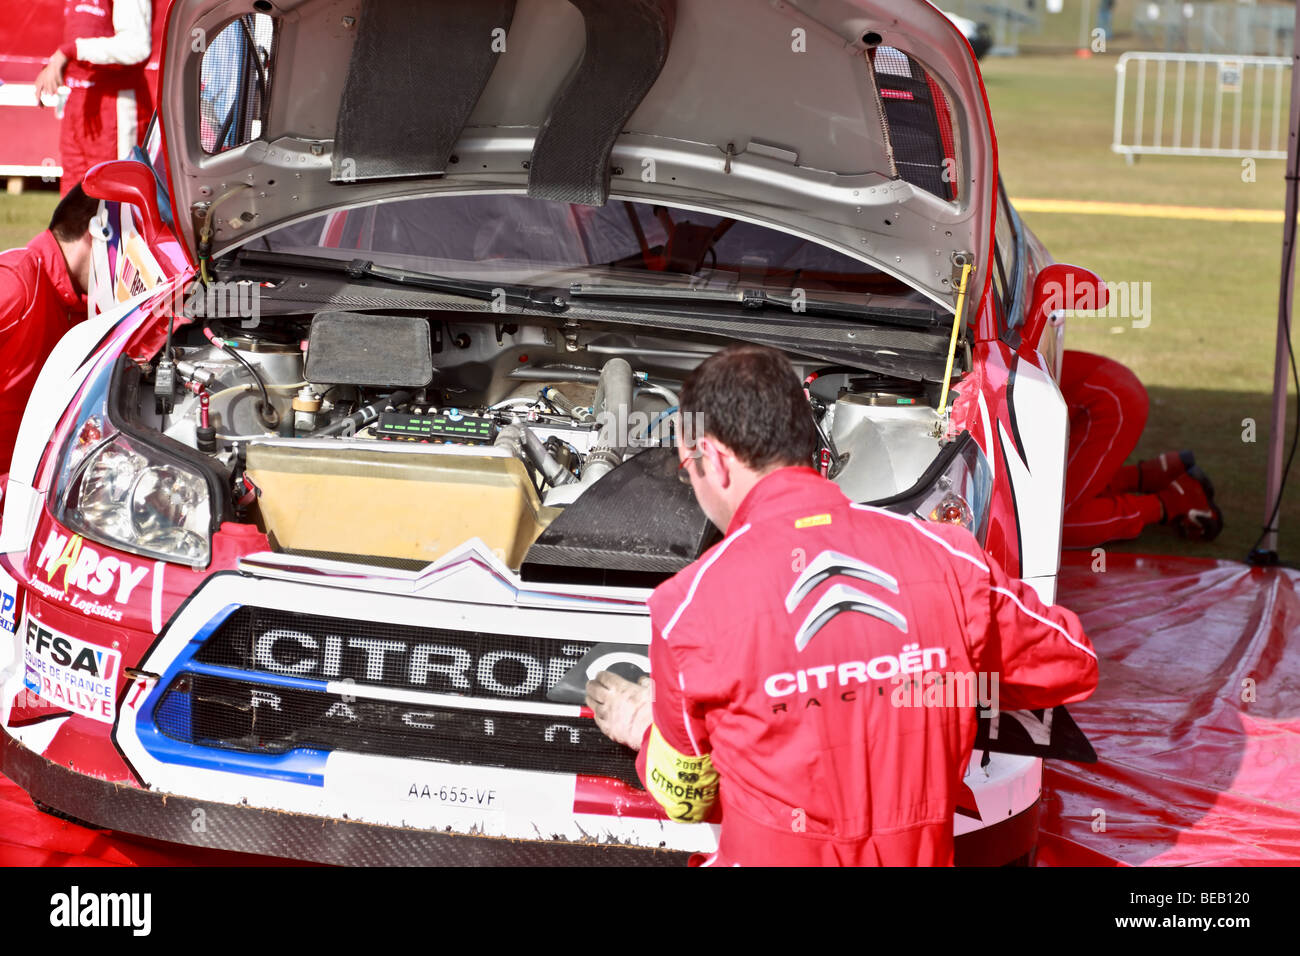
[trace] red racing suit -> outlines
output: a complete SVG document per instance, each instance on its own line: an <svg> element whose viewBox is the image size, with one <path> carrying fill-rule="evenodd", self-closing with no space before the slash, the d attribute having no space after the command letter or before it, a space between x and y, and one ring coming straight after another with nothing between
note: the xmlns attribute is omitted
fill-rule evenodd
<svg viewBox="0 0 1300 956"><path fill-rule="evenodd" d="M1006 575L962 527L928 523L850 502L838 487L809 468L790 467L766 475L745 498L721 543L654 591L649 603L652 627L653 721L638 756L638 769L649 792L679 821L721 820L719 851L707 864L951 865L953 858L953 815L976 732L977 674L985 674L986 702L1003 709L1048 707L1087 698L1098 684L1097 658L1074 613L1043 605L1030 587Z"/></svg>
<svg viewBox="0 0 1300 956"><path fill-rule="evenodd" d="M60 132L61 193L65 194L82 180L88 168L102 162L126 157L144 135L152 109L145 72L151 50L152 0L66 0L64 12L64 39L59 49L69 58L64 80L70 89Z"/></svg>
<svg viewBox="0 0 1300 956"><path fill-rule="evenodd" d="M1070 428L1063 519L1063 545L1068 548L1089 548L1109 541L1136 538L1147 525L1161 521L1161 504L1153 494L1136 494L1136 466L1121 467L1137 446L1148 418L1148 394L1135 374L1119 362L1094 354L1069 350L1064 353L1059 385L1069 410Z"/></svg>
<svg viewBox="0 0 1300 956"><path fill-rule="evenodd" d="M53 233L46 229L22 249L13 249L0 253L0 476L8 473L20 421L39 372L60 338L73 326L87 317L86 299L74 290L63 253Z"/></svg>

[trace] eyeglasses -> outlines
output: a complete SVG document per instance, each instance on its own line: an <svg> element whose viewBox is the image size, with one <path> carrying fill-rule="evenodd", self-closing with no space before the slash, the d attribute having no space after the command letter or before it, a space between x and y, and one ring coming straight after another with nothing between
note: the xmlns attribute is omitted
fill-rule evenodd
<svg viewBox="0 0 1300 956"><path fill-rule="evenodd" d="M697 459L697 454L692 454L680 462L676 474L678 480L683 484L689 486L692 484L689 469L688 471L687 466Z"/></svg>

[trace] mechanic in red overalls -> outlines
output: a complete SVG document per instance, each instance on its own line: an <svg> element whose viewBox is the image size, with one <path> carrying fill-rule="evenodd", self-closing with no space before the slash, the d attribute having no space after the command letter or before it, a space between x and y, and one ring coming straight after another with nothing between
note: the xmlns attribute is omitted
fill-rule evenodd
<svg viewBox="0 0 1300 956"><path fill-rule="evenodd" d="M1084 352L1065 351L1059 385L1068 407L1070 426L1063 523L1063 546L1071 548L1089 548L1114 540L1136 538L1148 524L1170 524L1183 536L1196 540L1212 540L1223 528L1222 514L1215 503L1210 479L1197 467L1191 451L1167 452L1156 458L1125 467L1123 463L1135 448L1146 424L1149 404L1147 392L1133 372L1115 360Z"/></svg>
<svg viewBox="0 0 1300 956"><path fill-rule="evenodd" d="M87 196L78 184L57 204L49 227L23 248L0 252L0 476L8 474L19 425L38 374L60 338L73 326L87 319L86 293L88 288L92 243L89 225L98 208L98 201Z"/></svg>
<svg viewBox="0 0 1300 956"><path fill-rule="evenodd" d="M63 81L70 87L60 134L61 189L64 194L81 181L89 168L101 162L126 157L143 136L152 110L145 70L151 51L152 0L66 0L64 11L64 40L35 80L38 106L43 95L54 95Z"/></svg>
<svg viewBox="0 0 1300 956"><path fill-rule="evenodd" d="M820 446L797 374L779 351L740 345L719 352L698 366L680 393L683 415L698 413L694 453L684 445L678 451L701 508L727 537L650 597L652 675L636 684L604 671L587 684L588 704L606 735L640 751L637 767L648 790L676 821L703 822L721 805L719 849L708 864L945 865L953 863L953 815L977 728L973 701L946 691L964 675L997 675L994 709L1041 708L1081 700L1096 689L1097 658L1074 613L1042 604L1030 587L1004 573L964 528L921 521L850 502L838 488L807 465Z"/></svg>

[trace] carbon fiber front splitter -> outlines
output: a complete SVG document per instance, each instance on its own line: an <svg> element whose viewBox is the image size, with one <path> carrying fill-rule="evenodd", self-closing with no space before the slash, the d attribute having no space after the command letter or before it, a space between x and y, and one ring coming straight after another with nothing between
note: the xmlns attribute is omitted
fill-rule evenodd
<svg viewBox="0 0 1300 956"><path fill-rule="evenodd" d="M0 770L37 801L94 826L173 843L337 865L366 866L557 866L684 866L690 854L679 851L563 841L530 841L393 827L198 800L153 792L84 776L47 760L0 730ZM201 819L202 825L196 833L195 821Z"/></svg>

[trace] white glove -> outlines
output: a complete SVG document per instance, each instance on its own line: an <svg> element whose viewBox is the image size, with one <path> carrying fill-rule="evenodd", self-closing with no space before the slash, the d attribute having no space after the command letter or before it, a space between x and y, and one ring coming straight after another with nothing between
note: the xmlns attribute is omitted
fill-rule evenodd
<svg viewBox="0 0 1300 956"><path fill-rule="evenodd" d="M643 677L636 684L608 671L602 671L586 684L586 704L593 711L596 725L609 738L634 750L639 750L645 734L653 719L654 681L648 676Z"/></svg>

